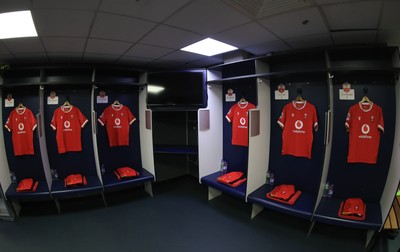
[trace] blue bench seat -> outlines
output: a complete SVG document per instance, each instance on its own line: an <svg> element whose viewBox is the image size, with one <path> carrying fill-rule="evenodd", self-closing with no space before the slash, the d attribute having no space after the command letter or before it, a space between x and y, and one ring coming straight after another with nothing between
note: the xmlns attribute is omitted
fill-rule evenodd
<svg viewBox="0 0 400 252"><path fill-rule="evenodd" d="M87 184L87 185L66 188L64 184L64 180L63 179L61 180L53 181L51 189L51 193L54 198L59 199L75 198L99 194L102 194L103 190L103 187L99 179L96 175L89 175L91 176L86 176Z"/></svg>
<svg viewBox="0 0 400 252"><path fill-rule="evenodd" d="M382 225L382 219L381 210L379 202L366 202L366 217L364 221L357 220L353 220L345 219L338 217L338 213L341 203L345 199L335 198L323 198L319 204L315 212L313 217L313 221L352 228L371 230L379 230Z"/></svg>
<svg viewBox="0 0 400 252"><path fill-rule="evenodd" d="M6 192L6 195L7 199L11 200L24 201L42 201L51 200L51 195L47 185L47 182L43 180L39 181L38 180L38 185L36 191L34 192L17 192L16 189L18 187L18 183L11 183Z"/></svg>
<svg viewBox="0 0 400 252"><path fill-rule="evenodd" d="M290 205L276 201L270 199L266 197L266 194L274 189L275 185L269 185L265 184L257 189L253 192L249 194L247 198L248 202L262 206L266 208L274 210L288 214L306 219L311 220L314 207L316 200L316 196L303 191L299 197L293 205Z"/></svg>
<svg viewBox="0 0 400 252"><path fill-rule="evenodd" d="M106 192L110 192L125 189L146 183L146 182L150 182L154 181L154 176L144 168L140 169L135 168L135 170L139 172L139 176L127 179L119 180L117 178L115 174L113 173L107 173L103 175L102 175L104 190Z"/></svg>
<svg viewBox="0 0 400 252"><path fill-rule="evenodd" d="M224 174L225 173L220 172L216 172L201 178L201 183L218 190L224 193L244 200L246 196L246 187L247 183L246 182L242 184L237 187L232 187L218 182L217 179L220 176Z"/></svg>

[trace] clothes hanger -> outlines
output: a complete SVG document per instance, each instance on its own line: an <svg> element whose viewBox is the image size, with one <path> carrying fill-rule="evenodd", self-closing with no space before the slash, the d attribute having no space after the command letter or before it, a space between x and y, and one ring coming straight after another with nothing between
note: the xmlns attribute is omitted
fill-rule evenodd
<svg viewBox="0 0 400 252"><path fill-rule="evenodd" d="M366 87L365 86L363 90L364 96L360 102L363 104L370 104L373 102L368 98L367 94L368 92L368 88Z"/></svg>
<svg viewBox="0 0 400 252"><path fill-rule="evenodd" d="M112 105L121 105L119 101L116 99L113 103Z"/></svg>
<svg viewBox="0 0 400 252"><path fill-rule="evenodd" d="M302 95L302 89L300 88L298 88L297 91L298 94L295 100L296 103L303 103L306 101L302 98L301 93Z"/></svg>
<svg viewBox="0 0 400 252"><path fill-rule="evenodd" d="M22 104L24 103L19 103L17 107L17 109L23 109L26 107Z"/></svg>

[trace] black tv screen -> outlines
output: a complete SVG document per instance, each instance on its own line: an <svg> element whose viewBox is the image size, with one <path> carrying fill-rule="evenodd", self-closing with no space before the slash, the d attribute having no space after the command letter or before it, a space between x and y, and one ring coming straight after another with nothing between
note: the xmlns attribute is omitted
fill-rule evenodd
<svg viewBox="0 0 400 252"><path fill-rule="evenodd" d="M168 109L172 108L183 109L192 109L206 107L207 100L206 93L206 74L205 70L192 70L190 71L159 72L148 73L147 94L147 107L153 109Z"/></svg>

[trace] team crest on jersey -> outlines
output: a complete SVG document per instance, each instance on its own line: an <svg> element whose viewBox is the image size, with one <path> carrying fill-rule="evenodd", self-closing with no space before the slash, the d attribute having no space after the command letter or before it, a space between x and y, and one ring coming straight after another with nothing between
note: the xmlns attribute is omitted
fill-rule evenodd
<svg viewBox="0 0 400 252"><path fill-rule="evenodd" d="M63 116L60 116L60 119L63 120Z"/></svg>
<svg viewBox="0 0 400 252"><path fill-rule="evenodd" d="M121 117L125 116L124 115L124 113L121 113Z"/></svg>
<svg viewBox="0 0 400 252"><path fill-rule="evenodd" d="M359 122L361 120L361 116L359 116L358 118Z"/></svg>
<svg viewBox="0 0 400 252"><path fill-rule="evenodd" d="M114 114L111 114L111 117L114 117Z"/></svg>
<svg viewBox="0 0 400 252"><path fill-rule="evenodd" d="M71 119L73 120L74 119L74 115L71 115Z"/></svg>
<svg viewBox="0 0 400 252"><path fill-rule="evenodd" d="M294 113L292 113L291 116L294 117Z"/></svg>
<svg viewBox="0 0 400 252"><path fill-rule="evenodd" d="M304 117L306 120L307 116L307 113L304 113Z"/></svg>
<svg viewBox="0 0 400 252"><path fill-rule="evenodd" d="M371 116L371 122L375 121L374 120L374 116Z"/></svg>

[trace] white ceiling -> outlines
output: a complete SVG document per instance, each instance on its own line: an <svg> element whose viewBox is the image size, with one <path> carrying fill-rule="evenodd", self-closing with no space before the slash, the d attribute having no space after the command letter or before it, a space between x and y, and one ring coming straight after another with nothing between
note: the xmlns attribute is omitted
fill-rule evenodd
<svg viewBox="0 0 400 252"><path fill-rule="evenodd" d="M52 64L56 63L79 64L106 64L123 65L141 68L190 68L205 67L223 62L227 55L208 57L181 51L179 49L199 40L209 37L232 44L240 49L240 55L258 56L285 50L358 44L359 45L384 44L391 46L400 46L400 0L67 0L0 0L0 13L21 10L31 10L39 37L0 40L0 63L13 64Z"/></svg>

